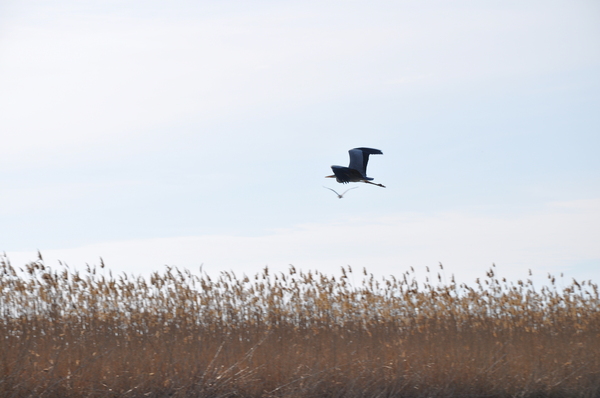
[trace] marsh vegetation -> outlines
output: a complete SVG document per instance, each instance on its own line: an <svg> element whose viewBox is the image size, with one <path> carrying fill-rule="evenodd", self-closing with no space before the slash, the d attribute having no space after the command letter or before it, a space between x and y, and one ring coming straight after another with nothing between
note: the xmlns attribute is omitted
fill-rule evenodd
<svg viewBox="0 0 600 398"><path fill-rule="evenodd" d="M382 279L345 267L335 276L296 270L292 265L286 273L272 274L267 268L250 277L223 272L217 278L171 267L148 278L112 274L101 264L79 273L62 264L57 270L46 266L41 258L20 269L13 267L5 256L0 263L0 396L12 397L428 397L600 397L600 302L597 284L575 280L559 287L554 276L548 274L548 285L536 288L530 280L510 282L497 277L493 267L471 286L443 281L441 268L430 271L426 283L417 282L412 271Z"/></svg>

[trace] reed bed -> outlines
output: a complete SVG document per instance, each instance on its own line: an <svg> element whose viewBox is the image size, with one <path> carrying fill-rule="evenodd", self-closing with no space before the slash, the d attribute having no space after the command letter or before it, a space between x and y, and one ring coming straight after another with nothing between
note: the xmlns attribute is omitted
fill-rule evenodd
<svg viewBox="0 0 600 398"><path fill-rule="evenodd" d="M559 288L550 274L547 286L536 289L530 280L511 283L496 276L494 266L472 286L442 281L443 266L429 272L426 283L417 282L412 271L382 279L345 267L337 276L298 271L291 265L287 273L271 274L268 267L251 278L224 271L216 278L170 267L147 278L111 274L101 263L82 272L72 271L65 264L53 270L40 259L18 270L4 257L0 259L0 396L10 397L388 397L600 397L600 301L596 283L575 281Z"/></svg>

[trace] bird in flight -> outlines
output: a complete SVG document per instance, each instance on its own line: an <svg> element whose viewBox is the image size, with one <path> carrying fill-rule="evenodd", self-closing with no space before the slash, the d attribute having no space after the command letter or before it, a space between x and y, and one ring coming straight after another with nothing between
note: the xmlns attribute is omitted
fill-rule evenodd
<svg viewBox="0 0 600 398"><path fill-rule="evenodd" d="M349 167L337 166L336 165L330 166L335 174L325 177L328 178L336 178L337 183L362 182L386 188L384 185L371 182L374 178L367 177L366 172L367 164L369 159L369 155L374 154L383 154L381 150L370 148L360 147L349 150L350 162Z"/></svg>
<svg viewBox="0 0 600 398"><path fill-rule="evenodd" d="M339 199L343 198L343 197L349 190L359 188L357 187L349 188L349 189L345 191L341 194L340 194L336 191L330 188L324 186L324 188L328 189L335 193L338 197Z"/></svg>

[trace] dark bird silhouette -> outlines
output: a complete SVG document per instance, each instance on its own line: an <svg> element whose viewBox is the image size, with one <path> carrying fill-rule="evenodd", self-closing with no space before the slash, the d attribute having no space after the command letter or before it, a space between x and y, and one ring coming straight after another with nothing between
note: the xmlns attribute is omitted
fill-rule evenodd
<svg viewBox="0 0 600 398"><path fill-rule="evenodd" d="M336 178L336 182L345 184L351 182L362 182L386 188L384 185L371 182L374 178L367 177L366 172L367 164L369 159L369 155L379 154L383 154L381 150L370 148L360 147L349 150L350 159L350 163L348 167L339 166L335 165L331 166L334 175L326 176L326 178Z"/></svg>
<svg viewBox="0 0 600 398"><path fill-rule="evenodd" d="M336 191L330 188L324 186L324 188L328 189L335 193L338 197L339 199L343 198L343 197L349 190L359 188L357 187L349 188L349 189L345 191L341 194L340 194Z"/></svg>

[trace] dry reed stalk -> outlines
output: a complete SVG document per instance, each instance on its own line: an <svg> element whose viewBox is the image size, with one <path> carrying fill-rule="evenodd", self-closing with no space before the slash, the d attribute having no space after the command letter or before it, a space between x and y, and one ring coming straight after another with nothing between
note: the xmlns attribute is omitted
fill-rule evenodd
<svg viewBox="0 0 600 398"><path fill-rule="evenodd" d="M531 281L511 283L497 279L493 268L473 286L441 283L441 274L430 278L439 282L419 284L410 271L400 277L378 280L365 272L361 285L351 286L352 268L342 268L340 276L332 277L316 272L299 272L292 266L287 274L272 275L267 268L252 278L225 272L215 279L170 267L146 279L123 275L102 275L92 266L83 275L64 266L58 271L46 266L41 259L26 266L22 273L16 271L5 256L0 262L0 395L10 397L163 397L420 397L431 396L462 397L600 397L600 301L595 283L574 281L563 289L555 288L555 278L549 274L550 286L536 291Z"/></svg>

